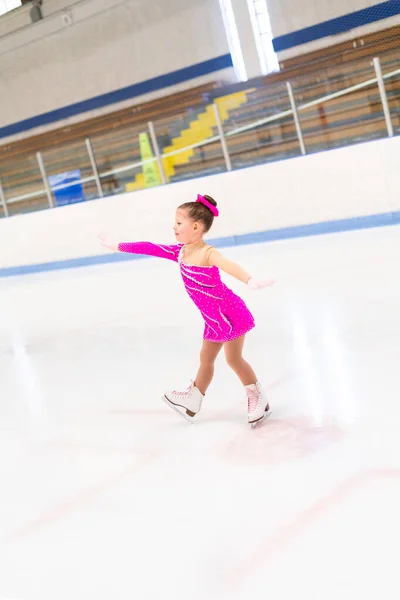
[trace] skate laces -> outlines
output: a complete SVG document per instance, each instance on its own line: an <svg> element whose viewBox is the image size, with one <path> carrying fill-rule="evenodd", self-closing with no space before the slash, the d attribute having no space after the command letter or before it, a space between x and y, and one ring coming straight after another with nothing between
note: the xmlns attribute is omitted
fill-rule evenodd
<svg viewBox="0 0 400 600"><path fill-rule="evenodd" d="M192 384L190 384L188 388L185 390L181 391L177 390L173 390L173 392L172 392L175 396L184 397L188 397L192 388Z"/></svg>
<svg viewBox="0 0 400 600"><path fill-rule="evenodd" d="M255 411L259 402L260 398L260 397L259 393L257 389L247 388L246 390L248 402L248 412L251 413Z"/></svg>

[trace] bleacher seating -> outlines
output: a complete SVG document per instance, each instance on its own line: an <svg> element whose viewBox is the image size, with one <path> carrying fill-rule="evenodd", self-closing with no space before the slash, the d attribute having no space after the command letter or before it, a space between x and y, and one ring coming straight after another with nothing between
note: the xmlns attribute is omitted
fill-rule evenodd
<svg viewBox="0 0 400 600"><path fill-rule="evenodd" d="M231 136L230 131L276 114L290 108L285 81L291 81L296 101L299 106L376 77L371 58L379 55L384 73L400 68L400 27L365 36L364 41L347 42L283 62L283 71L249 83L246 103L232 110L223 125L233 166L237 168L299 155L300 148L292 115ZM138 134L146 129L148 120L154 121L161 150L169 146L172 138L177 137L197 115L206 95L217 90L219 84L213 83L146 103L12 143L0 146L0 177L6 196L19 196L40 190L43 186L35 156L39 149L42 153L48 175L72 169L79 168L83 178L92 176L91 167L85 144L87 136L91 139L99 171L103 173L140 161ZM386 136L386 127L377 83L300 111L300 119L307 153ZM220 143L215 142L196 149L188 162L176 165L172 180L180 180L204 174L221 172L226 169ZM386 81L386 88L395 131L400 133L400 76ZM119 193L133 179L135 171L131 170L101 178L105 194ZM11 214L47 206L46 196L12 203L9 208ZM86 197L96 197L97 191L94 182L84 183Z"/></svg>
<svg viewBox="0 0 400 600"><path fill-rule="evenodd" d="M299 112L307 153L386 136L386 127L379 92L376 84L369 86ZM289 117L281 120L228 138L228 146L233 165L237 167L299 155L300 149L293 118ZM296 102L300 105L374 78L375 74L371 60L365 59L361 61L334 66L312 74L301 75L292 81ZM225 130L229 131L289 109L289 101L285 85L276 81L268 86L263 86L248 94L248 102L237 110L231 111L229 122L225 123ZM203 168L211 167L215 170L223 168L224 163L219 144L204 146L201 159L197 150L190 162L197 166L201 164ZM386 83L389 104L395 129L400 132L400 76ZM382 69L384 73L400 68L400 51L393 51L381 56ZM197 170L190 164L178 166L175 178L190 177L190 172Z"/></svg>

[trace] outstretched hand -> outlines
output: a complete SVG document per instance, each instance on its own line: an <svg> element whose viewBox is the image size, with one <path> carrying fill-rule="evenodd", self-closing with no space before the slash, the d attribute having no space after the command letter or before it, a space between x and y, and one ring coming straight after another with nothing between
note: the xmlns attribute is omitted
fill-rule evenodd
<svg viewBox="0 0 400 600"><path fill-rule="evenodd" d="M98 235L98 239L99 239L102 246L109 249L116 251L118 250L118 243L113 240L107 236L104 232L100 232Z"/></svg>
<svg viewBox="0 0 400 600"><path fill-rule="evenodd" d="M257 290L261 289L265 287L271 286L275 284L275 280L273 279L259 279L251 277L247 283L248 287L253 290Z"/></svg>

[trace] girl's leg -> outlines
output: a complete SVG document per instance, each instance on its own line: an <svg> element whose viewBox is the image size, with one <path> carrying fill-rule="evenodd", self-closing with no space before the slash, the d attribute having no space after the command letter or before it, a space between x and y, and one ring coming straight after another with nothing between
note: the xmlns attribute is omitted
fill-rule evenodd
<svg viewBox="0 0 400 600"><path fill-rule="evenodd" d="M214 363L223 345L222 343L210 342L204 339L200 355L200 366L195 381L195 385L204 396L212 380L214 373Z"/></svg>
<svg viewBox="0 0 400 600"><path fill-rule="evenodd" d="M257 377L251 366L244 360L242 353L245 339L245 335L241 337L225 343L224 347L226 360L229 366L232 368L239 378L244 386L248 386L257 382Z"/></svg>
<svg viewBox="0 0 400 600"><path fill-rule="evenodd" d="M248 422L253 426L260 422L271 413L268 401L260 383L258 381L256 375L251 367L243 358L242 353L245 336L225 343L225 353L227 362L238 376L245 387L248 401Z"/></svg>

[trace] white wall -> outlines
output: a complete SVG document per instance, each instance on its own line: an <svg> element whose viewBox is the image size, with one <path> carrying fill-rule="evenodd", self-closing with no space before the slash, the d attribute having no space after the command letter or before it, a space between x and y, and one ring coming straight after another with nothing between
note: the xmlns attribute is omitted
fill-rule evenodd
<svg viewBox="0 0 400 600"><path fill-rule="evenodd" d="M1 16L0 21L0 37L13 33L24 27L26 27L31 24L30 13L31 6L28 4L11 11ZM74 0L45 0L41 8L44 16L47 17L63 9L68 9L71 5L83 0L78 0L74 2Z"/></svg>
<svg viewBox="0 0 400 600"><path fill-rule="evenodd" d="M271 23L272 32L274 38L338 17L379 4L382 0L276 0L267 0ZM333 44L340 43L390 27L400 24L400 15L354 29L349 32L308 43L279 53L279 59L284 60L306 52L317 50Z"/></svg>
<svg viewBox="0 0 400 600"><path fill-rule="evenodd" d="M215 222L210 237L228 236L344 218L396 211L400 211L400 137L397 137L270 164L161 187L101 200L0 220L0 268L96 255L103 253L96 240L97 233L104 228L119 241L149 240L164 243L175 243L172 231L175 209L181 203L195 198L198 192L212 194L219 203L221 215Z"/></svg>
<svg viewBox="0 0 400 600"><path fill-rule="evenodd" d="M148 79L229 53L218 0L156 0L87 0L71 5L72 25L65 26L62 18L66 11L54 12L42 21L0 38L1 89L0 104L1 124L6 125ZM216 79L212 73L208 79Z"/></svg>
<svg viewBox="0 0 400 600"><path fill-rule="evenodd" d="M70 125L78 123L127 108L146 102L161 98L193 88L193 86L199 86L214 81L223 81L227 83L236 83L236 76L233 68L215 72L211 74L202 76L191 81L187 81L140 96L96 109L81 113L47 124L42 125L7 136L0 139L1 146L47 132L55 129L68 127ZM1 112L2 100L0 94L0 110Z"/></svg>

